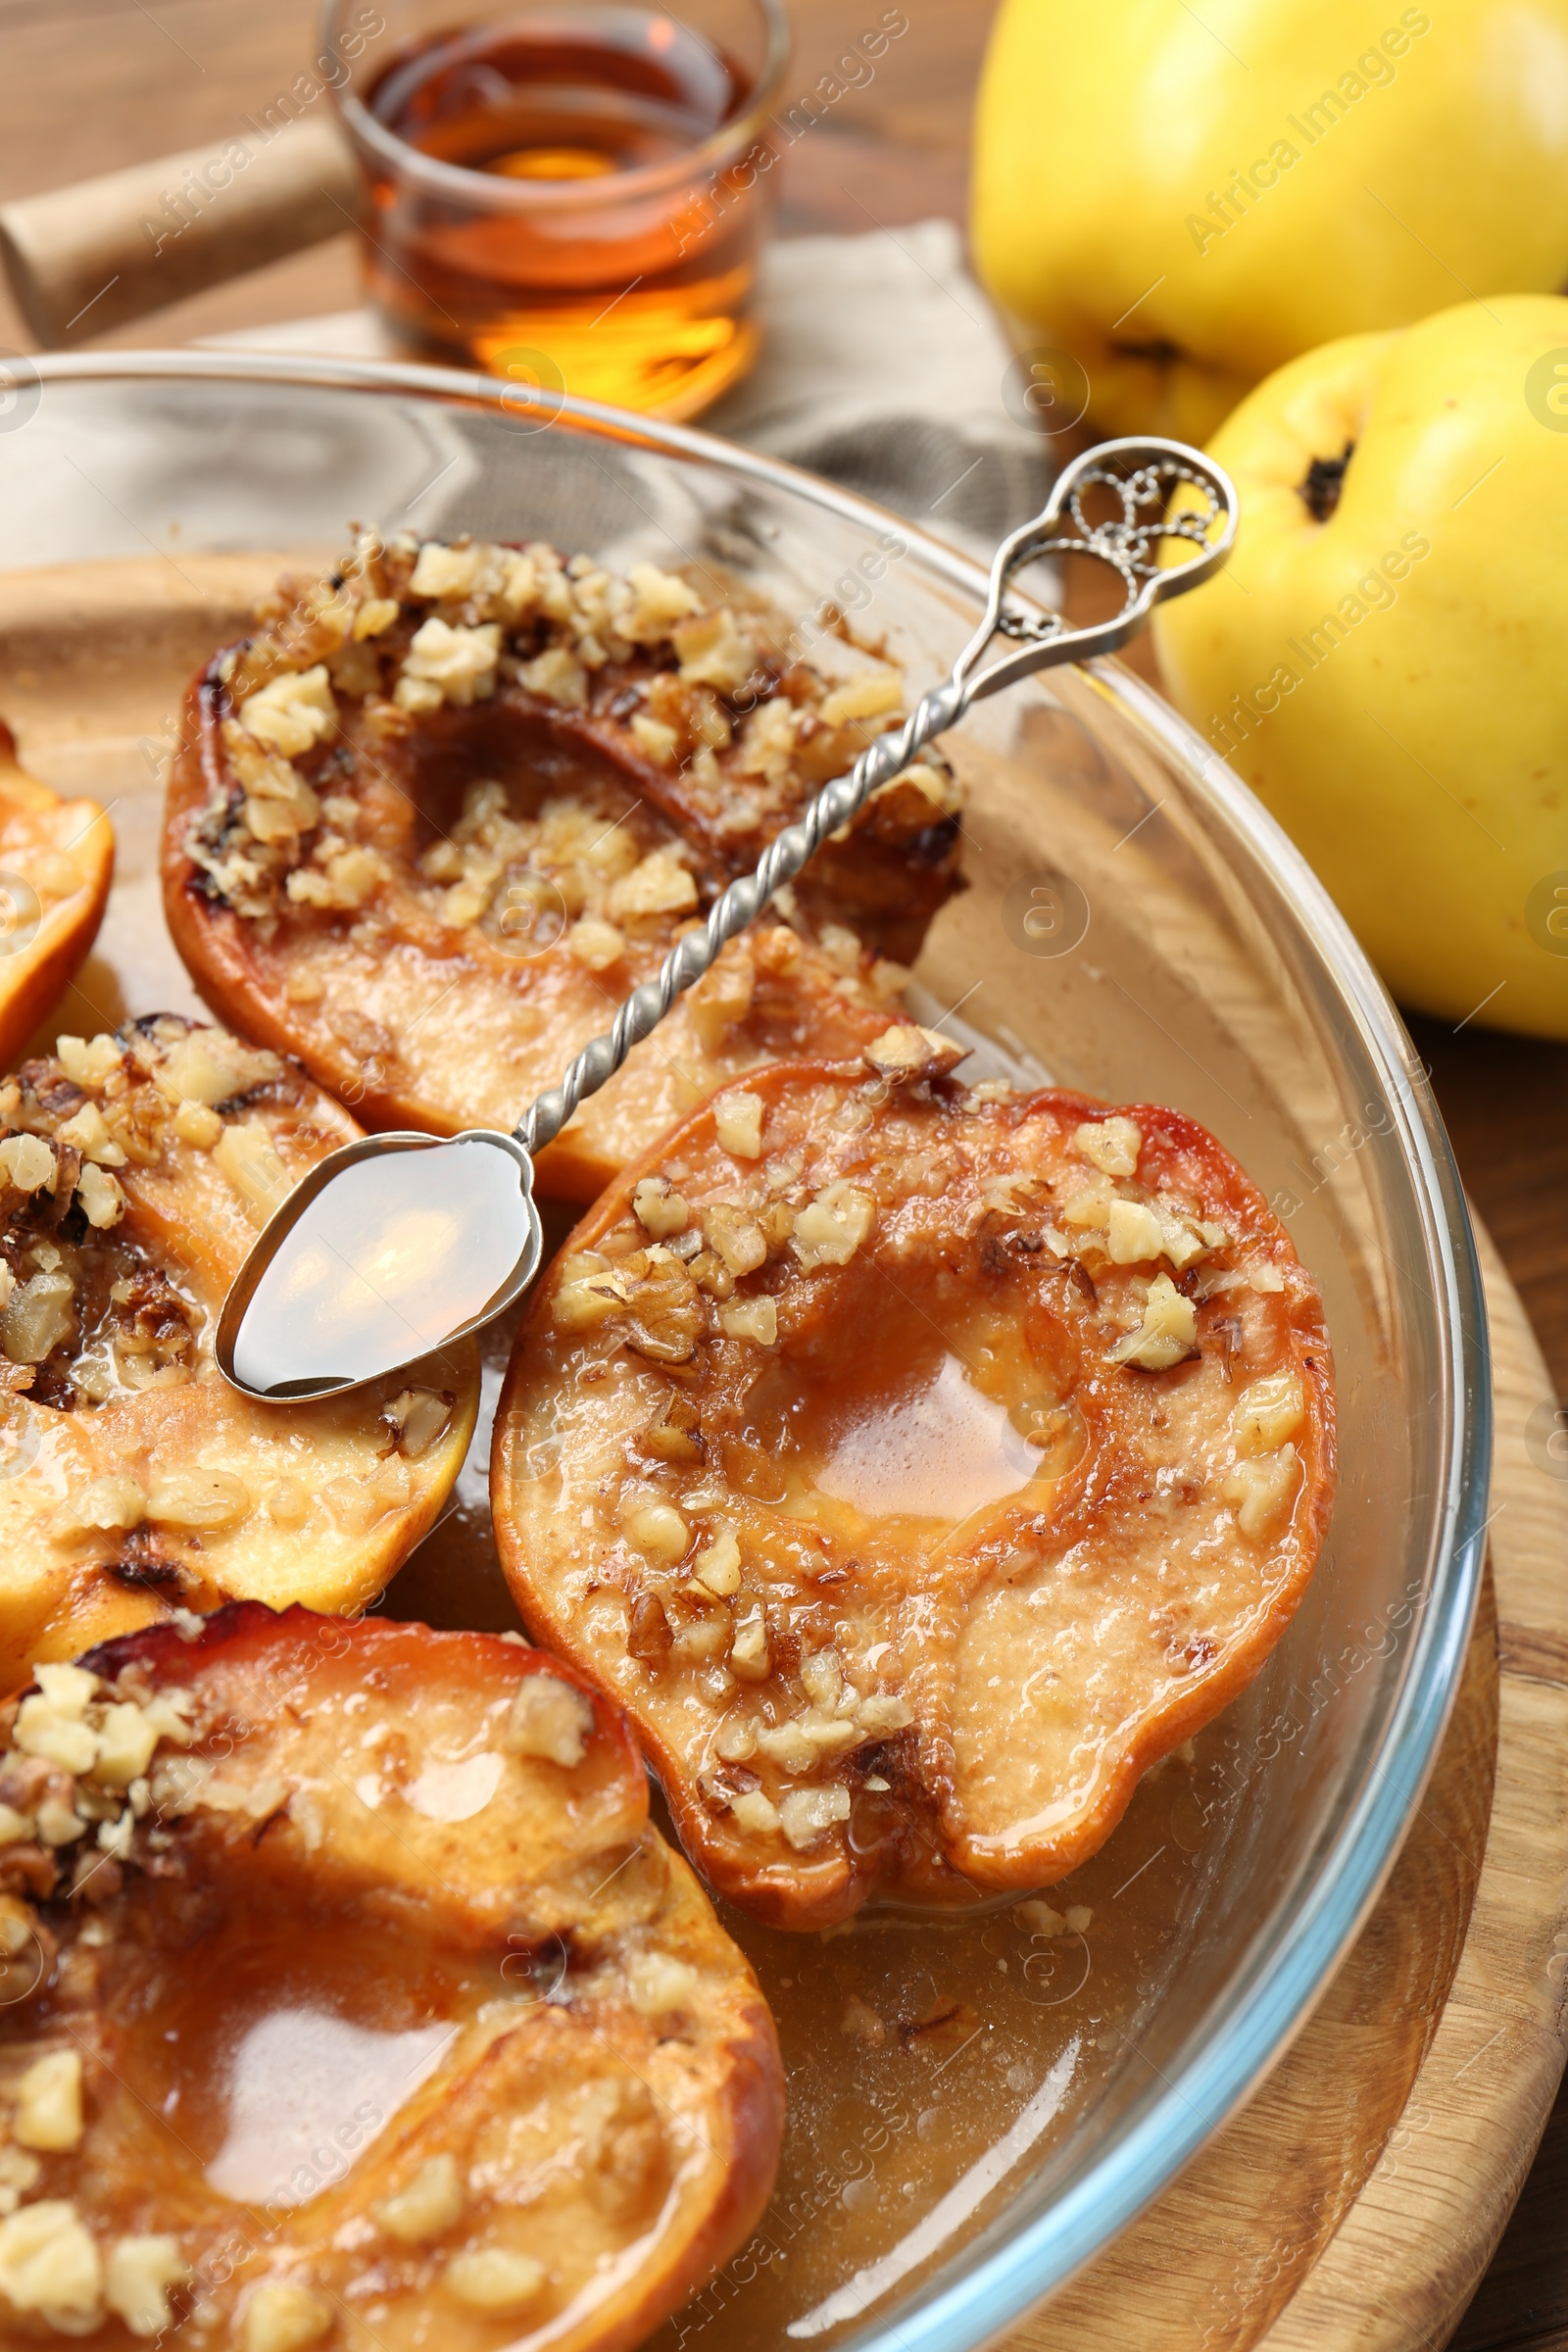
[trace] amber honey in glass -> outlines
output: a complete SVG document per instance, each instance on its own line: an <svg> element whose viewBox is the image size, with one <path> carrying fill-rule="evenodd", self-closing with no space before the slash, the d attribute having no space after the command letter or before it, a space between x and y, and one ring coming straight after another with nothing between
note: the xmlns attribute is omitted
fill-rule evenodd
<svg viewBox="0 0 1568 2352"><path fill-rule="evenodd" d="M753 309L759 257L771 210L773 152L765 114L788 47L778 0L734 0L698 17L593 0L425 24L417 0L386 11L386 33L368 44L339 99L364 171L364 257L369 294L398 344L413 355L677 418L696 415L748 369L759 344Z"/></svg>

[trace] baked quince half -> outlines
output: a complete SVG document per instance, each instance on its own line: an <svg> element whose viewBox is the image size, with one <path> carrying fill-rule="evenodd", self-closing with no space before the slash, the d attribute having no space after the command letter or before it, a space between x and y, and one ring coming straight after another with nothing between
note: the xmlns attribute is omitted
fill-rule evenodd
<svg viewBox="0 0 1568 2352"><path fill-rule="evenodd" d="M471 1342L355 1396L305 1405L260 1405L231 1390L217 1371L212 1346L223 1298L261 1225L307 1168L361 1131L296 1066L214 1028L164 1014L89 1040L62 1037L58 1057L28 1061L0 1088L0 1689L17 1689L31 1660L71 1658L88 1642L185 1610L205 1612L240 1596L345 1611L368 1602L440 1512L475 1425L479 1375Z"/></svg>
<svg viewBox="0 0 1568 2352"><path fill-rule="evenodd" d="M62 798L20 766L12 732L0 721L0 1065L8 1068L84 960L98 932L108 898L114 860L114 834L107 814L95 801Z"/></svg>
<svg viewBox="0 0 1568 2352"><path fill-rule="evenodd" d="M774 1067L722 1092L625 1176L579 1225L543 1283L510 1366L496 1427L491 1497L504 1566L527 1627L625 1704L663 1782L685 1845L712 1886L774 1925L820 1928L880 1891L926 1902L1054 1882L1104 1842L1145 1769L1213 1717L1254 1676L1290 1621L1320 1550L1335 1480L1330 1358L1318 1295L1262 1197L1210 1136L1176 1111L956 1081L950 1042L906 1024L876 1040L860 1065Z"/></svg>
<svg viewBox="0 0 1568 2352"><path fill-rule="evenodd" d="M548 548L367 539L327 581L283 584L254 637L219 656L193 687L169 791L163 873L169 927L198 985L220 1018L303 1063L372 1127L510 1127L778 831L903 709L901 675L884 664L834 684L789 651L785 624L727 603L706 604L687 580L644 563L622 576ZM957 787L937 754L888 785L784 901L727 952L540 1158L540 1189L586 1201L677 1118L741 1070L776 1058L853 1054L882 1029L931 916L956 884Z"/></svg>
<svg viewBox="0 0 1568 2352"><path fill-rule="evenodd" d="M110 2351L173 2330L217 2352L484 2352L548 2342L554 2352L607 2352L635 2343L744 2239L769 2194L784 2123L781 2065L766 2003L689 1870L649 1825L646 1776L623 1719L564 1667L511 1639L240 1604L192 1629L153 1628L39 1673L37 1688L0 1713L0 1937L6 1980L0 2022L0 2330L8 2343L63 2331Z"/></svg>

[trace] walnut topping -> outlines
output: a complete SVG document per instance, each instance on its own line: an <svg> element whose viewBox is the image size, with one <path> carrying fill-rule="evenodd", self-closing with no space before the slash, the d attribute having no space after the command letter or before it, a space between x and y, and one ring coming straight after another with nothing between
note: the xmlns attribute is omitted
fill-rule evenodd
<svg viewBox="0 0 1568 2352"><path fill-rule="evenodd" d="M721 1304L717 1311L718 1326L726 1337L747 1342L768 1349L778 1343L777 1302L769 1296Z"/></svg>
<svg viewBox="0 0 1568 2352"><path fill-rule="evenodd" d="M864 1049L863 1058L879 1075L896 1082L945 1075L965 1057L966 1049L933 1031L910 1023L894 1025Z"/></svg>
<svg viewBox="0 0 1568 2352"><path fill-rule="evenodd" d="M45 2152L69 2151L79 2144L83 2132L81 2053L76 2048L48 2052L29 2065L17 2085L17 2108L13 2128L15 2139L24 2148Z"/></svg>
<svg viewBox="0 0 1568 2352"><path fill-rule="evenodd" d="M519 2316L539 2299L549 2277L541 2262L524 2253L496 2245L462 2253L445 2267L441 2282L446 2292L469 2309L502 2319ZM259 2348L247 2346L246 2352L259 2352Z"/></svg>
<svg viewBox="0 0 1568 2352"><path fill-rule="evenodd" d="M715 1110L715 1129L720 1146L734 1156L756 1160L760 1155L763 1107L760 1096L743 1089L730 1091L720 1099Z"/></svg>
<svg viewBox="0 0 1568 2352"><path fill-rule="evenodd" d="M1128 1177L1135 1175L1143 1141L1142 1132L1133 1121L1122 1116L1114 1116L1104 1120L1080 1123L1074 1131L1074 1142L1078 1151L1107 1176Z"/></svg>
<svg viewBox="0 0 1568 2352"><path fill-rule="evenodd" d="M112 2246L106 2263L104 2296L108 2309L123 2320L130 2333L144 2338L162 2335L173 2319L166 2290L188 2279L190 2271L173 2236L160 2232L123 2236Z"/></svg>
<svg viewBox="0 0 1568 2352"><path fill-rule="evenodd" d="M375 2207L375 2218L382 2230L403 2245L423 2245L445 2235L462 2218L466 2206L466 2192L452 2153L443 2152L426 2161L404 2187Z"/></svg>
<svg viewBox="0 0 1568 2352"><path fill-rule="evenodd" d="M305 2348L320 2342L332 2328L335 2315L331 2303L306 2286L290 2282L266 2282L255 2287L247 2297L243 2308L242 2336L243 2352L305 2352Z"/></svg>
<svg viewBox="0 0 1568 2352"><path fill-rule="evenodd" d="M86 2334L100 2323L104 2274L98 2250L73 2200L44 2199L24 2207L0 2221L0 2290L16 2313L38 2312L48 2324L70 2334Z"/></svg>
<svg viewBox="0 0 1568 2352"><path fill-rule="evenodd" d="M238 722L251 736L289 760L310 750L336 727L336 708L326 668L319 663L303 672L282 672L237 704Z"/></svg>
<svg viewBox="0 0 1568 2352"><path fill-rule="evenodd" d="M819 716L828 726L836 726L847 720L885 715L903 710L903 681L895 670L864 671L829 693L820 706Z"/></svg>
<svg viewBox="0 0 1568 2352"><path fill-rule="evenodd" d="M1221 1482L1221 1495L1236 1508L1237 1523L1243 1535L1252 1542L1262 1542L1272 1535L1285 1516L1300 1483L1301 1467L1295 1446L1287 1443L1277 1452L1239 1460Z"/></svg>
<svg viewBox="0 0 1568 2352"><path fill-rule="evenodd" d="M1232 1414L1232 1426L1239 1451L1245 1456L1269 1452L1296 1436L1304 1418L1305 1400L1300 1381L1293 1372L1270 1375L1250 1383L1238 1398Z"/></svg>
<svg viewBox="0 0 1568 2352"><path fill-rule="evenodd" d="M582 715L612 730L627 760L685 789L664 817L684 832L688 819L711 835L720 867L751 862L751 834L765 835L897 718L904 701L900 674L886 665L834 683L788 654L767 615L708 599L686 579L644 561L620 576L584 556L568 561L541 542L520 550L483 541L406 541L387 549L366 539L327 581L281 584L258 635L223 659L211 724L222 755L206 807L183 818L186 850L207 895L270 934L284 913L356 914L368 907L389 877L376 858L374 789L359 791L360 763L374 769L377 738L405 738L445 710L532 701L568 725ZM918 861L920 912L894 918L901 955L946 886L933 868L951 860L951 839L932 859L939 827L950 830L957 790L936 754L878 793L865 831ZM593 972L613 969L621 921L647 927L697 907L697 881L675 861L627 880L618 906L568 907L570 952ZM822 933L854 942L854 963L838 962L855 993L901 985L903 969L868 951L829 912ZM719 1006L700 997L691 1009L700 1035ZM477 921L466 900L453 905L453 921Z"/></svg>
<svg viewBox="0 0 1568 2352"><path fill-rule="evenodd" d="M1131 1363L1152 1371L1165 1370L1196 1350L1198 1342L1196 1312L1191 1302L1176 1288L1169 1276L1160 1274L1150 1284L1140 1327L1111 1348L1109 1360L1116 1364Z"/></svg>
<svg viewBox="0 0 1568 2352"><path fill-rule="evenodd" d="M835 1784L823 1788L792 1788L782 1796L778 1808L780 1825L789 1843L798 1851L807 1850L825 1833L839 1823L849 1820L852 1808L849 1790L841 1785Z"/></svg>
<svg viewBox="0 0 1568 2352"><path fill-rule="evenodd" d="M664 1241L687 1230L690 1214L686 1200L672 1189L667 1178L652 1177L638 1182L633 1199L634 1211L646 1231L657 1241Z"/></svg>
<svg viewBox="0 0 1568 2352"><path fill-rule="evenodd" d="M422 1457L438 1440L450 1424L454 1401L450 1396L422 1389L405 1389L384 1407L382 1417L393 1431L397 1449L408 1459L416 1460Z"/></svg>
<svg viewBox="0 0 1568 2352"><path fill-rule="evenodd" d="M556 1675L541 1673L529 1677L518 1687L501 1742L507 1752L548 1761L567 1770L581 1763L594 1726L594 1706L584 1693Z"/></svg>
<svg viewBox="0 0 1568 2352"><path fill-rule="evenodd" d="M489 697L495 689L501 633L499 624L493 622L470 628L452 625L434 614L415 633L392 698L401 710L416 712L439 709L444 702L463 708Z"/></svg>
<svg viewBox="0 0 1568 2352"><path fill-rule="evenodd" d="M843 1266L849 1264L874 1228L877 1204L872 1195L843 1179L824 1188L796 1217L791 1247L804 1271L812 1271L823 1265Z"/></svg>

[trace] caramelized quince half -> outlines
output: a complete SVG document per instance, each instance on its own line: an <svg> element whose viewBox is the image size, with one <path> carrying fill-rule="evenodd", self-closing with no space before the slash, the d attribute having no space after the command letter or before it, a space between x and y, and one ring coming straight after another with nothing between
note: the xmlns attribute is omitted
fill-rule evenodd
<svg viewBox="0 0 1568 2352"><path fill-rule="evenodd" d="M684 1842L710 1883L765 1920L800 1929L837 1921L877 1889L928 1902L1054 1882L1104 1842L1145 1769L1213 1717L1254 1676L1290 1621L1319 1552L1335 1482L1330 1360L1318 1295L1261 1196L1210 1136L1176 1111L955 1081L949 1041L906 1025L876 1041L862 1066L778 1066L722 1092L625 1176L578 1226L541 1288L511 1363L496 1427L491 1496L504 1567L527 1627L625 1704L664 1785Z"/></svg>
<svg viewBox="0 0 1568 2352"><path fill-rule="evenodd" d="M182 746L172 767L164 855L165 906L175 943L214 1010L251 1037L292 1054L373 1127L511 1126L772 837L902 710L901 676L885 665L833 684L791 653L765 614L704 603L684 578L639 564L624 578L550 549L367 540L327 582L284 584L256 636L219 657L191 690ZM935 754L884 788L843 838L826 845L785 905L737 941L540 1158L540 1188L585 1201L703 1098L746 1068L779 1058L854 1054L881 1030L931 917L956 883L957 787Z"/></svg>
<svg viewBox="0 0 1568 2352"><path fill-rule="evenodd" d="M305 1170L361 1130L294 1065L216 1029L165 1014L88 1040L61 1037L58 1057L28 1061L0 1088L0 1689L16 1689L31 1660L71 1658L89 1641L239 1596L347 1611L369 1601L439 1513L463 1461L477 1413L477 1354L468 1342L356 1396L306 1405L260 1405L230 1390L218 1371L212 1348L222 1299L260 1227Z"/></svg>
<svg viewBox="0 0 1568 2352"><path fill-rule="evenodd" d="M98 930L108 899L114 859L114 836L107 813L92 800L62 798L21 767L11 731L0 721L0 1067L9 1066L84 960Z"/></svg>
<svg viewBox="0 0 1568 2352"><path fill-rule="evenodd" d="M216 2352L500 2352L501 2346L601 2352L634 2344L746 2237L769 2193L783 2128L783 2079L772 2023L755 1980L687 1868L649 1825L646 1776L624 1721L569 1670L507 1638L240 1604L191 1629L153 1628L39 1673L37 1689L0 1712L0 1938L6 1977L0 2013L0 2334L88 2336L106 2352L172 2330Z"/></svg>

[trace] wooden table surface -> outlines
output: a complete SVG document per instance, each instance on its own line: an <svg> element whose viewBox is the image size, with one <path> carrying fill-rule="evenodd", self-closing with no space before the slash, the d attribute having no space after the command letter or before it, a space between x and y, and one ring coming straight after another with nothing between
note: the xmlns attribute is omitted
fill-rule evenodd
<svg viewBox="0 0 1568 2352"><path fill-rule="evenodd" d="M0 202L224 135L285 88L315 49L312 0L0 0ZM783 167L782 234L895 226L936 214L963 217L969 107L990 12L987 0L906 0L908 30L891 44L871 82L851 94L791 151ZM1410 1028L1429 1069L1470 1195L1488 1223L1539 1334L1558 1396L1568 1395L1568 1050L1414 1017ZM1452 2341L1465 2352L1568 2352L1568 2092L1564 2092L1501 2248ZM353 239L346 235L102 339L102 347L167 345L242 326L352 307L360 298ZM806 92L847 41L883 15L871 0L792 0L798 34L794 78ZM0 289L0 349L26 350L30 339Z"/></svg>

